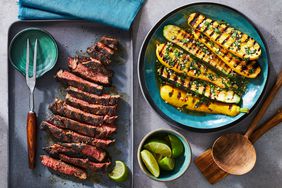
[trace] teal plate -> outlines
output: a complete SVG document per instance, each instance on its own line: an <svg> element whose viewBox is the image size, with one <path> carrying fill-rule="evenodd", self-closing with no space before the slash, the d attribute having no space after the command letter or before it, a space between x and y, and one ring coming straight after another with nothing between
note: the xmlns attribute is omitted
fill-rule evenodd
<svg viewBox="0 0 282 188"><path fill-rule="evenodd" d="M26 54L27 42L27 38L29 38L30 44L30 59L29 72L29 76L32 76L33 58L33 52L34 48L35 40L38 39L37 61L36 72L36 76L37 78L41 76L53 68L57 61L58 57L58 48L55 39L47 31L37 28L29 28L21 31L15 35L10 44L9 49L9 59L13 66L15 68L22 74L25 76Z"/></svg>
<svg viewBox="0 0 282 188"><path fill-rule="evenodd" d="M147 101L158 114L172 124L181 126L192 130L205 132L219 130L235 124L249 115L242 113L234 117L225 116L225 115L197 113L187 113L181 112L172 106L164 102L160 97L159 86L157 79L155 67L156 57L155 52L156 44L162 42L166 41L162 34L164 26L171 24L177 25L183 28L187 27L187 23L186 20L188 15L193 12L200 12L216 20L224 20L234 27L239 29L255 39L260 44L262 51L262 55L258 61L262 69L262 71L259 76L255 79L250 80L245 93L242 98L242 102L241 106L249 108L251 112L264 95L266 85L268 81L269 65L269 56L267 47L261 34L255 26L245 15L234 9L221 4L209 3L194 3L179 8L173 11L160 20L152 29L148 34L143 44L139 55L138 70L138 76L143 95L144 95Z"/></svg>

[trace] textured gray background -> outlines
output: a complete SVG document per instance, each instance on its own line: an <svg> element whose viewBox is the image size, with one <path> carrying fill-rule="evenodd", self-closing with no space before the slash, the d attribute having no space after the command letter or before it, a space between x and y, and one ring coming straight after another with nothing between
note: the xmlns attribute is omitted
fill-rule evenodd
<svg viewBox="0 0 282 188"><path fill-rule="evenodd" d="M282 187L282 149L282 127L277 127L262 138L255 144L258 156L257 163L252 172L240 177L230 176L212 187L226 187L242 188L253 187L262 188L266 187L277 188ZM235 0L231 1L227 0L221 0L219 1L211 1L228 5L237 9L245 14L256 23L266 40L268 45L272 62L270 73L270 83L272 83L277 73L282 67L282 54L281 50L282 44L282 36L281 32L282 28L282 0ZM8 147L7 136L8 126L7 122L8 118L7 103L8 96L7 93L7 50L6 46L8 26L17 19L17 9L15 1L7 0L1 0L0 17L0 24L1 28L0 35L0 41L2 46L0 50L1 65L0 70L0 86L1 84L0 97L1 101L0 108L0 187L7 187L7 160ZM155 24L160 19L165 15L176 8L192 2L193 1L181 0L174 1L168 0L148 0L136 20L133 27L134 53L134 63L136 67L140 47L147 33ZM135 149L145 133L158 128L174 128L170 126L155 113L145 101L141 93L138 83L137 76L135 76L134 82L135 122L134 120L135 132ZM136 159L136 153L134 153L135 167L135 187L192 187L194 188L211 187L205 180L193 163L183 177L173 182L163 183L153 181L146 177L139 169ZM199 133L178 129L191 143L193 152L193 159L208 147L209 147L215 138L225 132L241 131L245 129L247 125L256 112L255 110L248 119L233 127L227 130L215 133ZM274 114L277 109L282 105L282 92L280 92L273 102L262 121Z"/></svg>

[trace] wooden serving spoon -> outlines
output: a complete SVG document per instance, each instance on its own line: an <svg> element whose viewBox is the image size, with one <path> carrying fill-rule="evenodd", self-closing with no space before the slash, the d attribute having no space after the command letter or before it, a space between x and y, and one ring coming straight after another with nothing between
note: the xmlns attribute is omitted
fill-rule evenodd
<svg viewBox="0 0 282 188"><path fill-rule="evenodd" d="M212 151L212 149L208 149L198 157L196 158L195 163L196 165L211 184L217 183L217 182L221 180L229 174L221 169L217 165L213 160ZM265 123L254 131L252 135L249 137L250 141L254 144L260 137L272 128L282 122L282 107L280 110Z"/></svg>
<svg viewBox="0 0 282 188"><path fill-rule="evenodd" d="M253 145L249 139L249 137L253 132L256 128L258 123L261 119L275 96L279 90L282 84L282 70L277 79L275 84L271 90L267 98L262 105L261 108L244 135L237 133L233 133L224 135L218 138L214 143L212 147L212 155L215 162L222 170L231 174L238 175L242 175L250 171L254 167L256 160L256 153L255 149Z"/></svg>

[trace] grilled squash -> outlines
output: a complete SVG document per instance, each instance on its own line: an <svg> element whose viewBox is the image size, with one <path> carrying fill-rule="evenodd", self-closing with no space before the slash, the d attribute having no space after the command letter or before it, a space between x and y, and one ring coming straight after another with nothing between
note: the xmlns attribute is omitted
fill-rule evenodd
<svg viewBox="0 0 282 188"><path fill-rule="evenodd" d="M157 71L159 75L162 80L171 84L179 88L189 92L190 91L208 98L214 100L227 103L238 103L240 102L240 98L234 91L230 90L226 90L218 87L212 84L208 84L200 81L191 77L186 77L178 75L174 72L166 67L162 66L160 66Z"/></svg>
<svg viewBox="0 0 282 188"><path fill-rule="evenodd" d="M212 51L233 70L240 75L249 78L256 78L261 71L260 67L256 61L252 61L248 62L239 58L235 56L227 50L223 48L215 43L211 41L207 37L197 30L195 30L192 32L195 38L202 43Z"/></svg>
<svg viewBox="0 0 282 188"><path fill-rule="evenodd" d="M261 48L259 44L252 38L246 34L232 27L225 23L222 23L218 21L210 19L199 13L191 13L188 18L188 23L193 29L198 30L208 37L212 41L216 43L240 58L245 59L254 60L258 59L261 54Z"/></svg>
<svg viewBox="0 0 282 188"><path fill-rule="evenodd" d="M193 33L189 33L177 26L173 25L168 25L164 27L163 32L164 37L169 41L177 45L185 50L199 59L205 62L216 69L222 72L223 74L228 75L233 75L237 73L233 72L231 68L227 65L219 58L200 42L194 39Z"/></svg>
<svg viewBox="0 0 282 188"><path fill-rule="evenodd" d="M222 88L231 87L231 82L228 78L220 77L214 72L201 63L198 62L192 59L189 55L185 53L181 50L175 47L173 47L171 43L167 43L165 44L158 44L156 48L156 55L159 61L165 66L180 74L186 74L186 75L191 77L200 79L214 84Z"/></svg>
<svg viewBox="0 0 282 188"><path fill-rule="evenodd" d="M234 116L238 115L240 112L248 112L248 109L244 108L241 108L237 105L233 104L229 104L217 102L212 102L202 101L200 98L196 97L178 89L172 87L168 85L165 85L161 87L160 92L161 98L166 102L180 109L190 110L194 111L210 113L217 114L222 114L230 116Z"/></svg>

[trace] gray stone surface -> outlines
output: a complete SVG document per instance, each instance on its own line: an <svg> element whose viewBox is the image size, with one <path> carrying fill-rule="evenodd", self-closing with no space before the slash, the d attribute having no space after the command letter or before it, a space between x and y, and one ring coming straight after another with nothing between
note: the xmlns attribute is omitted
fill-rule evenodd
<svg viewBox="0 0 282 188"><path fill-rule="evenodd" d="M278 188L282 186L282 152L282 127L277 127L262 138L255 144L258 156L257 163L253 171L241 177L233 176L228 177L213 187L252 188L252 187L263 188L265 187ZM282 47L282 37L281 33L282 27L282 0L270 0L266 1L262 0L232 0L234 1L223 0L219 1L212 1L228 5L237 9L244 13L256 23L264 36L268 44L271 58L270 82L272 83L277 73L282 67ZM8 112L7 103L8 99L7 90L7 50L6 46L8 26L17 19L17 7L15 1L7 0L1 0L0 17L0 27L1 25L0 38L1 43L0 54L1 61L0 74L0 100L1 98L0 108L0 187L7 187L8 147ZM174 1L164 0L148 0L136 20L133 27L133 37L135 49L134 65L137 64L139 50L147 32L153 27L155 23L165 15L176 8L192 2L183 0ZM156 114L145 101L141 93L136 75L134 82L135 100L135 119L134 123L135 129L135 149L145 133L158 128L175 128L169 125ZM196 188L211 187L196 168L193 163L187 172L179 179L173 182L163 183L151 180L141 172L137 163L135 151L134 156L135 163L134 182L135 187L191 187ZM177 128L191 143L193 152L193 159L207 148L213 141L217 137L223 133L244 130L260 106L258 106L248 119L233 127L227 130L214 133L197 133ZM273 102L262 121L264 121L272 115L281 106L282 96L282 92L280 92ZM137 73L135 67L135 75Z"/></svg>

